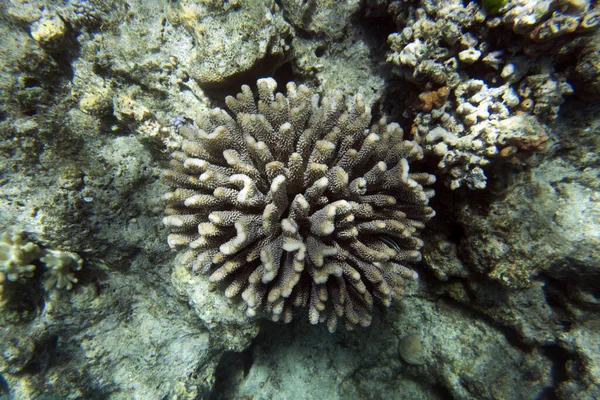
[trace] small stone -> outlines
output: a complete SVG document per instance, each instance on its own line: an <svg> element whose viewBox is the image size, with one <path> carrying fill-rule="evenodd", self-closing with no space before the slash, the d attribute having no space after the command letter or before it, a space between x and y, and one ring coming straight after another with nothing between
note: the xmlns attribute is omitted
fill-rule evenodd
<svg viewBox="0 0 600 400"><path fill-rule="evenodd" d="M31 29L31 36L43 47L57 49L63 40L67 31L65 24L58 16L48 18L43 18L33 23Z"/></svg>
<svg viewBox="0 0 600 400"><path fill-rule="evenodd" d="M590 6L590 0L566 0L565 2L568 7L569 7L571 12L574 13L583 14L587 12L589 10Z"/></svg>
<svg viewBox="0 0 600 400"><path fill-rule="evenodd" d="M581 23L578 28L580 30L586 31L587 30L593 30L597 29L600 25L600 12L592 12L585 15Z"/></svg>
<svg viewBox="0 0 600 400"><path fill-rule="evenodd" d="M467 115L464 118L464 123L467 125L475 125L473 124L477 123L477 114L475 113Z"/></svg>
<svg viewBox="0 0 600 400"><path fill-rule="evenodd" d="M469 48L469 49L462 51L458 54L459 60L465 63L470 64L471 64L477 61L481 56L481 52L473 48Z"/></svg>
<svg viewBox="0 0 600 400"><path fill-rule="evenodd" d="M113 105L117 119L122 120L130 118L138 122L141 122L148 118L151 114L151 111L146 107L129 96L124 94L114 99Z"/></svg>
<svg viewBox="0 0 600 400"><path fill-rule="evenodd" d="M410 334L401 339L399 345L399 352L400 356L403 360L409 364L414 365L421 365L425 364L423 347L418 334Z"/></svg>
<svg viewBox="0 0 600 400"><path fill-rule="evenodd" d="M505 65L501 72L501 76L503 79L507 79L511 77L516 71L516 68L514 64L512 63L510 63Z"/></svg>
<svg viewBox="0 0 600 400"><path fill-rule="evenodd" d="M412 67L416 66L418 61L423 57L424 50L424 46L421 41L417 39L416 41L411 43L404 47L400 54L400 62L404 65L412 66Z"/></svg>
<svg viewBox="0 0 600 400"><path fill-rule="evenodd" d="M99 116L108 115L112 113L113 102L112 101L110 91L107 89L102 88L97 90L91 90L83 94L79 101L79 107L84 113Z"/></svg>

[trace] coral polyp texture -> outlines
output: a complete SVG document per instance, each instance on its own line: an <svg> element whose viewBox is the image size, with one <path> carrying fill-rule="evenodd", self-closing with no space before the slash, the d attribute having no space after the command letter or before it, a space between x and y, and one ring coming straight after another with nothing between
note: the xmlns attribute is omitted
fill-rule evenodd
<svg viewBox="0 0 600 400"><path fill-rule="evenodd" d="M241 295L249 318L263 312L276 321L291 322L294 308L307 308L310 323L326 322L329 330L334 332L340 319L344 320L347 328L370 325L375 298L386 306L403 295L405 282L418 276L403 264L420 260L422 241L417 235L435 212L427 205L434 191L426 187L435 181L433 174L409 172L409 162L423 158L422 149L416 142L405 140L398 124L381 121L371 124L370 110L358 95L347 105L343 93L336 91L321 97L305 86L287 83L287 95L275 92L277 82L269 78L258 80L257 100L247 85L237 96L225 99L230 112L215 107L195 125L185 125L179 130L184 138L180 150L173 152L170 168L163 177L175 189L166 195L168 204L163 222L171 231L168 240L171 247L188 247L192 270L208 275L213 287L223 287L228 298Z"/></svg>

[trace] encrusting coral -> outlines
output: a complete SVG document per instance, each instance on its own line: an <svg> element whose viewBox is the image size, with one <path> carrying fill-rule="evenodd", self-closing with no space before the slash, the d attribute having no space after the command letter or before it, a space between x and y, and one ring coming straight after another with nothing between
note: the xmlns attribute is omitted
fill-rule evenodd
<svg viewBox="0 0 600 400"><path fill-rule="evenodd" d="M432 174L409 172L409 162L422 158L422 150L416 142L404 140L400 125L380 121L371 125L370 110L358 95L347 106L341 91L320 98L305 86L287 83L287 95L275 92L277 82L270 78L258 80L258 102L247 85L236 97L227 96L226 103L231 113L215 107L196 126L184 125L179 132L185 137L179 150L172 154L171 166L163 178L175 189L166 195L168 204L163 222L171 231L168 240L171 247L188 247L194 260L191 266L194 271L208 274L213 286L224 284L226 297L242 296L249 318L264 310L273 320L290 322L294 307L307 307L310 323L326 322L329 330L334 332L339 318L344 318L348 329L355 325L368 326L371 322L374 297L386 305L403 295L405 279L415 279L417 274L402 264L419 260L422 243L418 233L435 212L427 205L434 191L425 187L436 181Z"/></svg>

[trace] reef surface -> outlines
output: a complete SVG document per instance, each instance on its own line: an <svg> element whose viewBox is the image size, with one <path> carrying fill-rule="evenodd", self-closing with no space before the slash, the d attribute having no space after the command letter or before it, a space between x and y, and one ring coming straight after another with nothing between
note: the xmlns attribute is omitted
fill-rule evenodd
<svg viewBox="0 0 600 400"><path fill-rule="evenodd" d="M321 398L600 399L600 266L600 3L589 0L425 1L367 0L224 0L75 0L31 1L5 0L0 6L0 377L0 398L123 399L276 399ZM221 276L254 286L244 295L226 297L220 280L202 272L185 253L172 250L168 244L194 243L195 226L221 252L237 253L249 234L274 235L257 277L230 273L244 263L226 264ZM257 132L258 111L274 125L284 98L292 104L294 90L305 90L305 109L315 113L306 124L321 135L304 147L272 142L267 147L290 155L284 166L259 160L270 137ZM172 186L188 190L190 183L165 179L165 170L189 168L191 179L204 180L205 164L191 160L213 145L206 139L226 121L210 110L219 108L254 137L237 143L219 142L213 165L214 198L184 202L204 191L174 198ZM285 232L279 242L269 220L223 229L184 216L209 219L212 203L253 210L268 207ZM260 195L251 196L253 171L219 182L227 164L240 172L252 152L254 165L265 166ZM279 201L281 177L298 181L285 190L292 205L298 193L310 198L311 216L291 218L303 209L301 198L295 212ZM371 144L391 134L411 148L402 156ZM287 277L277 278L268 257L282 253L280 246L297 259L282 262ZM204 148L173 163L185 140L199 135ZM296 233L306 238L311 268L299 267L300 244L291 245ZM347 147L335 129L342 120L356 137ZM390 217L396 230L380 225L394 201L402 208ZM347 303L339 294L342 280L351 281ZM294 170L296 155L305 151L304 171ZM390 278L390 259L405 257ZM254 261L261 259L261 246L254 246ZM210 258L207 271L219 264L219 259ZM338 317L354 330L332 321Z"/></svg>

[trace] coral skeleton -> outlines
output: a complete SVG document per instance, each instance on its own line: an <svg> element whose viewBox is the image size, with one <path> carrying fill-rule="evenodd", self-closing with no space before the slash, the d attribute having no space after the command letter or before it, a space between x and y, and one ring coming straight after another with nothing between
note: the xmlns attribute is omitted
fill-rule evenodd
<svg viewBox="0 0 600 400"><path fill-rule="evenodd" d="M394 16L398 31L387 38L390 48L387 59L393 66L392 72L428 90L418 95L424 106L416 114L414 125L427 158L438 158L438 176L451 188L485 189L487 182L484 167L525 147L517 156L521 160L536 151L544 150L542 146L506 146L506 137L500 125L510 125L510 140L525 144L544 141L547 137L542 122L555 120L565 99L574 91L562 60L577 60L578 47L589 34L600 28L600 8L588 0L489 0L485 1L439 0L388 1L388 11ZM447 104L432 105L431 100L441 88L449 95L439 96L438 100L448 100ZM520 118L524 114L534 118Z"/></svg>
<svg viewBox="0 0 600 400"><path fill-rule="evenodd" d="M330 331L335 331L339 320L343 319L347 328L370 325L375 298L388 307L394 298L402 297L406 280L416 279L417 274L404 263L420 261L422 241L417 235L435 212L427 205L434 192L428 187L436 180L432 174L409 172L409 164L423 157L422 148L414 141L403 140L403 133L398 124L381 121L371 124L370 110L359 95L346 104L343 94L337 90L321 98L305 86L287 83L287 95L275 92L277 82L269 78L257 81L257 100L248 85L236 97L228 96L225 101L230 112L215 107L195 125L186 124L180 130L183 140L180 148L172 154L171 164L163 177L174 190L166 195L168 205L163 223L170 229L169 244L172 248L187 247L192 270L208 275L213 288L223 287L228 299L240 295L249 318L265 311L275 321L290 322L295 308L308 308L309 321L313 324L324 322Z"/></svg>

